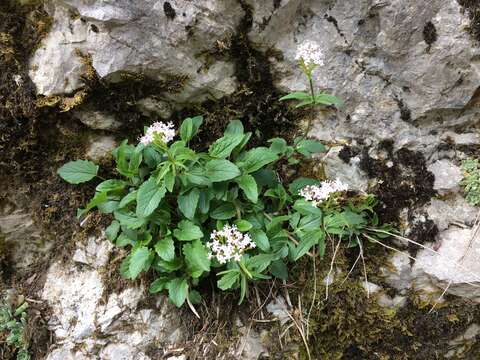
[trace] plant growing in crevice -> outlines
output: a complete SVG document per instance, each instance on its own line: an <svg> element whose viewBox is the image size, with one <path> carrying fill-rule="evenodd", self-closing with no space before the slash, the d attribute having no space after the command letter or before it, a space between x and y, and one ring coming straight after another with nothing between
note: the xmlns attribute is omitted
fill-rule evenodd
<svg viewBox="0 0 480 360"><path fill-rule="evenodd" d="M29 346L28 341L26 338L27 313L28 303L24 302L15 309L10 304L3 302L5 303L0 303L0 343L6 343L6 345L14 348L16 352L16 360L30 360L31 358L28 350Z"/></svg>
<svg viewBox="0 0 480 360"><path fill-rule="evenodd" d="M333 236L348 242L348 246L361 245L356 236L379 224L372 209L375 202L373 196L346 192L347 188L339 182L321 182L315 179L299 178L288 184L282 183L274 165L281 159L292 160L311 156L315 153L325 151L325 147L316 140L296 139L291 146L282 138L270 139L269 145L246 149L251 133L245 132L242 123L236 119L229 123L222 137L211 144L207 152L197 152L189 144L203 123L202 117L185 118L178 132L180 139L175 140L177 134L172 124L156 123L149 127L136 146L123 142L113 153L120 178L105 180L97 185L95 195L84 209L78 209L79 218L95 207L102 213L112 214L114 219L106 230L106 237L120 247L127 247L131 249L119 269L124 278L133 279L151 268L158 276L149 289L153 293L167 291L172 302L178 306L187 302L194 312L193 304L202 299L194 287L211 272L218 276L217 286L222 290L240 289L240 303L248 293L248 284L252 281L268 279L273 276L284 279L288 276L288 264L306 255L323 257L326 239ZM78 160L66 164L57 171L65 181L76 184L97 178L99 167L90 161Z"/></svg>
<svg viewBox="0 0 480 360"><path fill-rule="evenodd" d="M461 182L461 185L464 191L466 201L472 205L476 206L480 204L480 164L478 160L470 158L462 161L461 169L463 170L464 176Z"/></svg>
<svg viewBox="0 0 480 360"><path fill-rule="evenodd" d="M342 101L338 98L332 95L322 92L316 93L314 84L313 73L318 66L324 66L324 56L320 47L315 42L307 41L298 48L295 59L299 62L299 67L308 80L309 86L309 90L306 92L300 91L292 92L280 98L279 101L291 100L295 100L299 103L294 107L299 108L307 106L338 106L342 105ZM311 120L310 120L305 131L305 135L309 133L311 126Z"/></svg>

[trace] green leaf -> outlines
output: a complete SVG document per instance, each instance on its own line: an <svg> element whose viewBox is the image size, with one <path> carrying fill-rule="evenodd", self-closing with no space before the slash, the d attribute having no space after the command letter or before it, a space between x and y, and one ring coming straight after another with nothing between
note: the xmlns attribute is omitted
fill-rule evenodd
<svg viewBox="0 0 480 360"><path fill-rule="evenodd" d="M117 237L118 233L120 229L120 224L117 220L113 220L111 224L106 228L105 232L106 238L113 242L114 242Z"/></svg>
<svg viewBox="0 0 480 360"><path fill-rule="evenodd" d="M124 197L122 199L119 204L118 208L120 209L126 206L134 201L136 201L137 195L137 190L136 190L129 193Z"/></svg>
<svg viewBox="0 0 480 360"><path fill-rule="evenodd" d="M294 99L295 100L305 100L310 99L311 101L311 95L305 92L292 92L284 96L279 99L281 101L290 100Z"/></svg>
<svg viewBox="0 0 480 360"><path fill-rule="evenodd" d="M244 135L242 134L227 134L214 142L209 148L209 155L216 158L223 159L228 157L235 148L238 145L242 142Z"/></svg>
<svg viewBox="0 0 480 360"><path fill-rule="evenodd" d="M181 127L180 128L180 136L183 141L187 142L193 138L196 134L198 132L199 128L203 122L203 117L201 116L195 116L197 117L189 118L185 119L182 123Z"/></svg>
<svg viewBox="0 0 480 360"><path fill-rule="evenodd" d="M172 192L175 185L175 182L176 178L173 172L174 171L170 171L165 175L164 180L164 182L167 190L170 192Z"/></svg>
<svg viewBox="0 0 480 360"><path fill-rule="evenodd" d="M329 94L324 93L320 93L315 96L315 103L329 105L334 105L339 106L343 105L343 101L337 97Z"/></svg>
<svg viewBox="0 0 480 360"><path fill-rule="evenodd" d="M271 274L278 278L285 280L289 279L288 278L288 271L287 267L283 261L284 260L279 259L279 260L274 261L271 263L270 270Z"/></svg>
<svg viewBox="0 0 480 360"><path fill-rule="evenodd" d="M271 150L278 155L284 154L286 152L287 148L287 143L285 139L281 138L274 138L267 141L271 143L270 148Z"/></svg>
<svg viewBox="0 0 480 360"><path fill-rule="evenodd" d="M195 290L191 290L190 292L189 290L188 297L189 299L192 304L200 304L202 300L201 294L197 291Z"/></svg>
<svg viewBox="0 0 480 360"><path fill-rule="evenodd" d="M205 272L210 271L210 261L207 250L200 240L196 240L190 243L183 245L183 253L185 257L185 261L187 265L187 271L189 275L193 278L198 278Z"/></svg>
<svg viewBox="0 0 480 360"><path fill-rule="evenodd" d="M120 209L122 210L118 210L114 211L114 215L115 219L119 221L122 226L125 226L130 229L135 229L139 228L146 223L146 219L144 218L139 218L135 216L135 213L126 210Z"/></svg>
<svg viewBox="0 0 480 360"><path fill-rule="evenodd" d="M210 217L214 219L221 220L226 220L232 218L236 215L236 210L235 206L231 203L224 203L216 208L210 213Z"/></svg>
<svg viewBox="0 0 480 360"><path fill-rule="evenodd" d="M289 190L291 194L297 196L300 190L309 185L319 185L320 181L314 179L301 177L293 181L289 186Z"/></svg>
<svg viewBox="0 0 480 360"><path fill-rule="evenodd" d="M222 290L227 290L233 287L233 286L239 279L239 273L236 271L231 271L222 275L222 276L217 282L217 286Z"/></svg>
<svg viewBox="0 0 480 360"><path fill-rule="evenodd" d="M130 158L129 164L128 167L128 172L133 175L139 174L138 173L139 167L141 163L143 158L142 151L144 147L144 145L142 144L138 144L132 154Z"/></svg>
<svg viewBox="0 0 480 360"><path fill-rule="evenodd" d="M252 175L255 179L258 185L261 186L266 186L270 188L274 187L279 183L277 173L274 171L270 169L261 169L252 174Z"/></svg>
<svg viewBox="0 0 480 360"><path fill-rule="evenodd" d="M180 221L173 233L176 238L181 241L189 241L197 239L201 239L203 236L203 234L200 228L192 222L187 220L183 220L181 221Z"/></svg>
<svg viewBox="0 0 480 360"><path fill-rule="evenodd" d="M295 108L300 108L314 103L312 99L310 98L311 99L307 99L302 101L296 105L295 104Z"/></svg>
<svg viewBox="0 0 480 360"><path fill-rule="evenodd" d="M206 175L206 171L203 167L199 165L196 165L186 171L186 178L191 184L203 186L208 186L212 183Z"/></svg>
<svg viewBox="0 0 480 360"><path fill-rule="evenodd" d="M248 151L245 154L238 163L239 168L246 174L256 171L268 164L278 159L277 154L272 150L265 147L259 147Z"/></svg>
<svg viewBox="0 0 480 360"><path fill-rule="evenodd" d="M308 230L312 230L319 229L321 225L321 223L322 217L318 215L309 215L302 217L299 223L299 229L306 231Z"/></svg>
<svg viewBox="0 0 480 360"><path fill-rule="evenodd" d="M166 261L171 261L174 259L175 255L175 251L174 242L171 236L170 236L163 238L158 241L157 242L154 247L156 252L160 258Z"/></svg>
<svg viewBox="0 0 480 360"><path fill-rule="evenodd" d="M147 271L153 259L153 253L145 246L140 246L142 247L135 248L132 252L130 256L129 266L128 270L131 278L135 278L143 271Z"/></svg>
<svg viewBox="0 0 480 360"><path fill-rule="evenodd" d="M107 201L97 205L98 210L102 213L104 214L108 214L113 213L116 209L117 211L120 202L115 200L107 200Z"/></svg>
<svg viewBox="0 0 480 360"><path fill-rule="evenodd" d="M228 135L243 134L244 132L244 128L242 122L239 120L234 120L230 121L225 131L225 134Z"/></svg>
<svg viewBox="0 0 480 360"><path fill-rule="evenodd" d="M90 161L82 160L77 160L64 164L57 172L60 177L69 183L73 184L77 184L81 183L86 182L94 178L98 174L99 166Z"/></svg>
<svg viewBox="0 0 480 360"><path fill-rule="evenodd" d="M314 153L326 152L326 147L320 142L316 140L312 140L304 139L305 140L300 140L296 145L295 149L300 153L305 156L309 156Z"/></svg>
<svg viewBox="0 0 480 360"><path fill-rule="evenodd" d="M129 238L125 232L122 232L117 238L115 242L115 245L118 247L124 247L128 245L132 245L132 247L135 243L130 237Z"/></svg>
<svg viewBox="0 0 480 360"><path fill-rule="evenodd" d="M237 220L234 223L237 227L239 231L244 232L248 231L248 230L252 229L253 226L252 225L249 221L241 219Z"/></svg>
<svg viewBox="0 0 480 360"><path fill-rule="evenodd" d="M89 211L95 207L99 206L101 204L105 203L108 199L107 193L105 192L100 192L102 193L97 192L93 198L88 202L86 207L84 208L86 209L78 209L76 214L78 218Z"/></svg>
<svg viewBox="0 0 480 360"><path fill-rule="evenodd" d="M260 250L267 251L270 249L270 244L268 238L266 234L263 230L258 229L254 229L250 231L253 240Z"/></svg>
<svg viewBox="0 0 480 360"><path fill-rule="evenodd" d="M211 182L220 182L232 179L242 174L241 173L237 166L231 162L227 160L210 160L205 167L205 174Z"/></svg>
<svg viewBox="0 0 480 360"><path fill-rule="evenodd" d="M248 268L251 269L249 268L255 269L256 272L260 273L264 271L270 264L275 258L276 256L272 254L259 254L248 259Z"/></svg>
<svg viewBox="0 0 480 360"><path fill-rule="evenodd" d="M173 272L178 270L182 268L184 264L182 258L178 257L175 257L174 260L170 261L166 261L159 258L157 258L156 263L155 261L154 266L157 271L164 272Z"/></svg>
<svg viewBox="0 0 480 360"><path fill-rule="evenodd" d="M166 191L165 186L157 186L155 178L151 177L151 178L142 184L139 189L137 195L137 202L136 213L138 217L146 217L153 213L158 206L165 195Z"/></svg>
<svg viewBox="0 0 480 360"><path fill-rule="evenodd" d="M188 284L186 280L181 278L176 278L168 282L167 286L169 293L169 298L177 307L181 307L185 301L188 293Z"/></svg>
<svg viewBox="0 0 480 360"><path fill-rule="evenodd" d="M258 187L254 177L250 175L244 175L236 179L236 183L237 182L239 186L245 194L245 195L251 202L256 203L257 203L258 199Z"/></svg>
<svg viewBox="0 0 480 360"><path fill-rule="evenodd" d="M152 283L149 289L149 293L152 294L154 294L166 289L167 289L168 285L168 284L171 279L167 277L159 277L153 282Z"/></svg>
<svg viewBox="0 0 480 360"><path fill-rule="evenodd" d="M96 191L98 192L102 192L117 191L122 190L126 187L127 183L125 181L121 180L114 179L110 179L110 180L103 181L103 182L98 185L97 184Z"/></svg>
<svg viewBox="0 0 480 360"><path fill-rule="evenodd" d="M308 252L313 246L317 244L321 236L322 231L321 233L321 230L311 231L307 233L301 238L297 247L295 248L294 253L294 258L295 262L297 260Z"/></svg>
<svg viewBox="0 0 480 360"><path fill-rule="evenodd" d="M198 188L195 188L182 195L177 198L177 202L180 210L186 218L191 220L194 218L200 196L200 192Z"/></svg>
<svg viewBox="0 0 480 360"><path fill-rule="evenodd" d="M322 213L321 209L317 207L312 205L312 203L303 199L299 199L294 203L293 207L296 211L303 215L315 215L320 216Z"/></svg>

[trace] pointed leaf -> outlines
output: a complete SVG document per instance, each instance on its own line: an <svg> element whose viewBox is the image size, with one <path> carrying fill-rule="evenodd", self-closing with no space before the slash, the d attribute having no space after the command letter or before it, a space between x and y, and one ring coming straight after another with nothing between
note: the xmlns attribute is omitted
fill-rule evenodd
<svg viewBox="0 0 480 360"><path fill-rule="evenodd" d="M137 195L137 202L136 213L138 217L146 217L153 213L158 206L165 195L166 191L165 186L157 186L155 178L151 177L151 178L142 184L139 189Z"/></svg>
<svg viewBox="0 0 480 360"><path fill-rule="evenodd" d="M82 160L78 160L64 164L57 172L59 176L66 181L72 184L77 184L81 183L86 182L92 179L98 174L99 166L90 161Z"/></svg>

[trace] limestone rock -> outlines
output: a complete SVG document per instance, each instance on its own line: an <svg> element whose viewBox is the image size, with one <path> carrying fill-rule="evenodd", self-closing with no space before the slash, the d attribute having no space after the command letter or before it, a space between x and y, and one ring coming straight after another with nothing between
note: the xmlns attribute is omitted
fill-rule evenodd
<svg viewBox="0 0 480 360"><path fill-rule="evenodd" d="M86 156L90 159L96 162L109 157L117 145L115 139L111 136L100 136L96 137L92 137L90 140L90 144L87 149Z"/></svg>
<svg viewBox="0 0 480 360"><path fill-rule="evenodd" d="M105 112L86 109L80 110L74 110L74 116L80 120L83 124L93 129L100 130L109 130L111 131L116 130L122 125L116 119L114 115Z"/></svg>
<svg viewBox="0 0 480 360"><path fill-rule="evenodd" d="M450 284L448 293L467 298L480 302L480 291L478 286L480 283L480 262L478 261L480 254L480 242L479 233L475 234L473 229L468 228L466 229L451 227L440 234L437 250L438 254L427 250L422 250L418 253L413 269L415 289L424 290L428 292L441 292Z"/></svg>
<svg viewBox="0 0 480 360"><path fill-rule="evenodd" d="M462 196L458 195L457 196L443 200L436 199L432 199L426 208L426 211L430 219L434 221L440 231L446 230L451 224L458 223L463 223L469 226L473 225L478 212L478 209L467 203L465 199Z"/></svg>
<svg viewBox="0 0 480 360"><path fill-rule="evenodd" d="M450 191L454 191L459 189L459 184L463 177L461 169L450 161L446 159L435 161L427 169L435 175L434 189L442 193L446 193Z"/></svg>
<svg viewBox="0 0 480 360"><path fill-rule="evenodd" d="M396 252L391 255L390 262L392 268L388 267L382 268L381 271L385 278L385 279L388 284L401 292L410 288L412 284L412 269L410 264L410 260L407 254L398 252Z"/></svg>
<svg viewBox="0 0 480 360"><path fill-rule="evenodd" d="M177 310L165 297L159 296L156 306L149 308L139 308L139 302L145 295L144 287L129 287L117 293L105 294L106 286L102 268L107 262L113 245L102 239L89 238L87 243L78 246L73 261L89 266L76 266L71 263L54 263L48 271L44 288L41 297L51 306L53 313L49 322L49 329L55 332L56 346L46 358L50 360L64 359L105 359L146 360L150 359L144 353L148 348L157 344L174 344L184 337Z"/></svg>
<svg viewBox="0 0 480 360"><path fill-rule="evenodd" d="M102 2L83 0L51 0L47 7L54 20L52 29L32 58L30 64L30 74L39 94L48 95L69 93L83 85L79 77L85 69L76 53L77 49L84 54L91 55L93 66L100 77L116 81L122 72L134 72L143 73L154 79L161 80L172 75L188 76L189 81L184 91L177 96L184 99L204 96L208 93L220 97L234 90L235 84L232 65L220 60L211 64L204 54L215 45L215 40L221 40L233 34L244 13L237 1L231 0L211 0L199 2L193 2L181 0L171 0L167 2L149 1L107 0Z"/></svg>

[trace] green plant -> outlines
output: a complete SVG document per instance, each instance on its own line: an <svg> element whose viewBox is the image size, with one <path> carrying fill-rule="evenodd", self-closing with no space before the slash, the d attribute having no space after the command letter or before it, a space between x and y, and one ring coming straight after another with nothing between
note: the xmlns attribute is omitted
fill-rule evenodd
<svg viewBox="0 0 480 360"><path fill-rule="evenodd" d="M315 93L315 90L313 76L313 71L319 66L324 66L323 54L320 48L317 44L310 41L307 41L299 47L296 56L296 58L299 62L300 69L307 78L309 85L309 89L307 92L299 91L292 92L280 98L279 101L291 100L295 100L299 103L294 107L299 108L307 106L332 106L330 105L340 106L343 102L337 97L324 92ZM311 126L311 122L309 122L306 133L307 135Z"/></svg>
<svg viewBox="0 0 480 360"><path fill-rule="evenodd" d="M287 263L298 259L314 249L314 253L323 257L326 237L335 236L349 241L351 246L356 245L355 235L378 223L373 208L375 200L370 194L349 196L339 182L320 182L314 179L300 178L287 185L281 182L274 165L281 159L295 160L326 150L322 144L315 140L296 139L291 146L281 137L270 140L270 146L245 149L252 133L245 133L242 123L236 119L229 123L223 136L210 145L208 152L197 152L188 145L202 124L202 117L184 119L179 131L180 140L173 141L176 134L172 124L155 123L147 129L139 144L134 146L124 141L113 153L116 163L116 169L121 178L105 180L97 185L95 195L85 207L77 212L79 217L96 207L100 212L113 215L114 219L106 230L106 236L118 246L130 248L130 252L121 265L120 272L125 278L133 279L152 268L158 278L151 284L150 292L168 291L171 301L179 307L186 301L190 304L200 301L200 294L194 289L201 279L212 272L219 276L217 284L220 289L240 289L240 302L245 298L250 281L267 279L273 276L284 279L288 277ZM99 167L90 161L77 160L66 164L57 171L63 179L74 184L88 181L97 176Z"/></svg>
<svg viewBox="0 0 480 360"><path fill-rule="evenodd" d="M0 303L0 342L4 341L8 346L12 346L17 351L16 360L28 360L31 358L28 350L29 345L25 335L25 330L27 322L27 313L28 303L25 302L14 310L13 310L12 306L6 303ZM1 340L3 339L2 333L6 336L5 340Z"/></svg>
<svg viewBox="0 0 480 360"><path fill-rule="evenodd" d="M480 164L478 159L470 159L463 160L461 167L464 173L464 177L461 182L461 186L463 187L466 201L472 205L476 206L480 204Z"/></svg>

